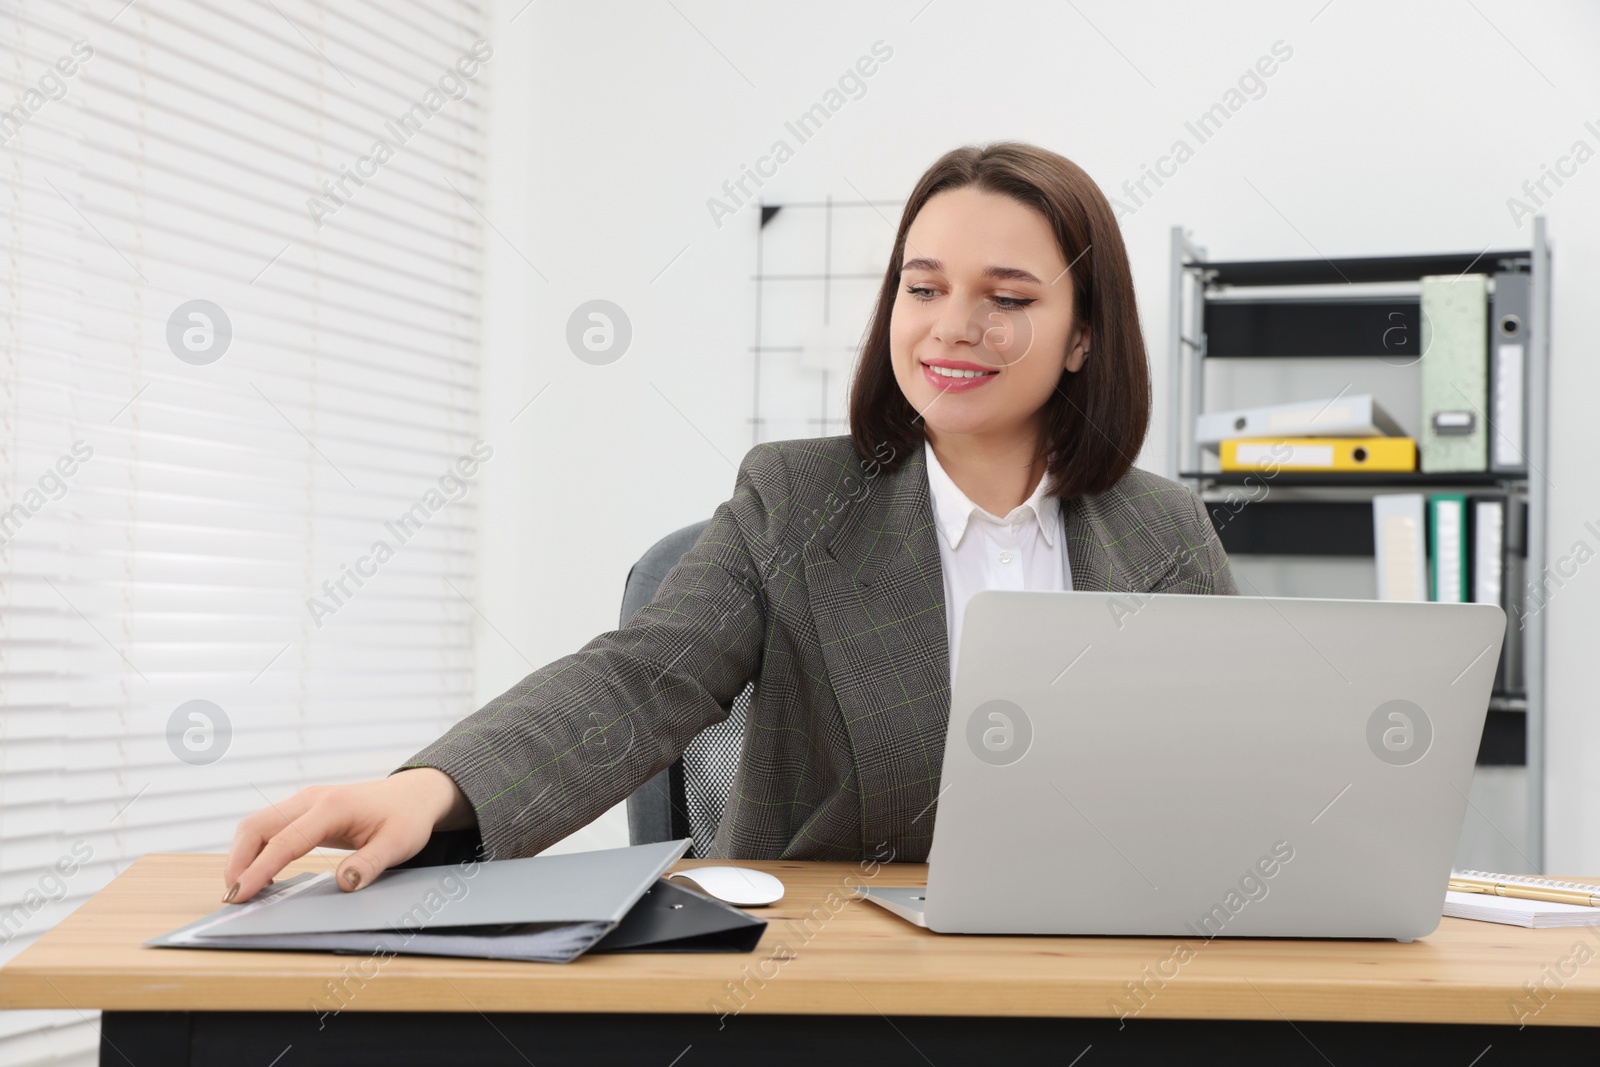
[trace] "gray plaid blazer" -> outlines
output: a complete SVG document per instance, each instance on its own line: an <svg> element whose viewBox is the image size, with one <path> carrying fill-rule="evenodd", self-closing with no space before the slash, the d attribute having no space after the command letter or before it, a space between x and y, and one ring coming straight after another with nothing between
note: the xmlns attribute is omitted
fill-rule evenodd
<svg viewBox="0 0 1600 1067"><path fill-rule="evenodd" d="M475 809L483 855L501 859L535 854L596 818L679 757L695 734L726 717L733 699L753 680L742 758L711 852L716 858L850 860L881 855L886 842L898 861L924 861L930 843L951 697L943 577L924 454L920 449L893 473L855 451L848 436L762 443L744 455L731 498L718 506L698 540L665 576L654 599L622 625L534 672L396 769L433 766L451 775ZM1065 543L1076 590L1236 594L1224 549L1198 497L1185 486L1134 467L1109 491L1064 502Z"/></svg>

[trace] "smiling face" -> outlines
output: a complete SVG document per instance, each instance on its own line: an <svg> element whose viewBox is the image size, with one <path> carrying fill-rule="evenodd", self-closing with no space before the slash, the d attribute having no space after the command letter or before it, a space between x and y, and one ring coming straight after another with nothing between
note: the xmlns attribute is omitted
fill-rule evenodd
<svg viewBox="0 0 1600 1067"><path fill-rule="evenodd" d="M898 293L892 311L890 331L891 364L900 390L923 420L931 440L945 434L970 434L1003 439L1026 435L1037 441L1040 413L1065 371L1082 367L1089 344L1088 330L1075 323L1071 277L1049 222L1042 213L1007 196L968 186L936 193L924 205L908 228Z"/></svg>

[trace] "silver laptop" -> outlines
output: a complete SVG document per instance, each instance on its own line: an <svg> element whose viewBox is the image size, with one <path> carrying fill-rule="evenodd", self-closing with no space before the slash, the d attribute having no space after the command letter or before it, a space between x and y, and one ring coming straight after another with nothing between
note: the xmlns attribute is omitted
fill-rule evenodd
<svg viewBox="0 0 1600 1067"><path fill-rule="evenodd" d="M1506 624L1500 606L1297 598L988 590L971 597L964 617L926 889L866 884L865 897L917 925L942 933L1391 938L1406 941L1430 933L1440 920Z"/></svg>

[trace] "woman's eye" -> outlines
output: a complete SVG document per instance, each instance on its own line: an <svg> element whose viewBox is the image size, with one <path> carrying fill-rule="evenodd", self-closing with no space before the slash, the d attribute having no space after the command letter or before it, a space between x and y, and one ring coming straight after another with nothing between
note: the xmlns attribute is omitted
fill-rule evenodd
<svg viewBox="0 0 1600 1067"><path fill-rule="evenodd" d="M1028 306L1036 301L1032 298L1020 298L997 296L992 298L1003 310L1017 310ZM907 287L906 292L919 301L926 302L932 299L934 291L927 287L913 285Z"/></svg>

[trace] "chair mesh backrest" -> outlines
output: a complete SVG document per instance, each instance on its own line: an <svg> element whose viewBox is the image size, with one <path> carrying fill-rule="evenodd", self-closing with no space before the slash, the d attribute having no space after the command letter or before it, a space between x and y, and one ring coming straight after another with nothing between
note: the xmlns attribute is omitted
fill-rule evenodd
<svg viewBox="0 0 1600 1067"><path fill-rule="evenodd" d="M734 700L727 718L704 729L690 741L679 760L629 798L630 841L634 844L688 837L694 842L688 855L703 859L709 852L740 760L744 725L754 686L748 684ZM665 574L698 539L707 522L699 522L673 532L654 544L631 570L625 584L621 621L625 624L639 608L652 601Z"/></svg>
<svg viewBox="0 0 1600 1067"><path fill-rule="evenodd" d="M692 856L702 858L708 856L740 761L744 723L753 687L749 683L735 699L729 717L703 730L688 744L681 758L684 808L688 821L688 834L693 840Z"/></svg>

